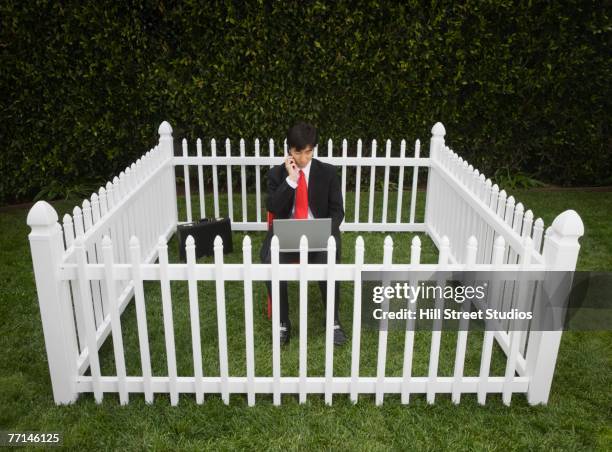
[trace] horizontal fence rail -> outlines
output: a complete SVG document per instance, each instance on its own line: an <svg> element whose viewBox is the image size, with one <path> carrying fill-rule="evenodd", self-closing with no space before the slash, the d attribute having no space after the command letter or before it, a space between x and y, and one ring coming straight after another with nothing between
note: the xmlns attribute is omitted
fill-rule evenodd
<svg viewBox="0 0 612 452"><path fill-rule="evenodd" d="M501 394L503 403L509 404L514 393L525 393L530 404L547 403L562 332L541 331L515 332L502 322L498 331L484 331L478 374L465 375L470 323L453 337L455 350L452 376L440 375L441 340L450 336L435 328L430 332L427 374L419 375L414 372L414 349L419 339L411 322L406 324L400 376L388 375L388 334L384 329L377 332L376 375L360 376L362 348L361 271L395 270L432 272L439 270L574 270L584 227L575 211L562 212L545 231L541 221L444 145L445 128L439 123L433 127L428 158L420 157L420 142L416 140L413 157L407 157L405 140L400 143L399 157L391 157L392 142L386 141L384 156L377 156L377 141L372 141L367 157L360 139L350 157L347 140L342 141L341 156L334 156L333 141L327 141L327 155L319 158L339 167L342 193L345 200L350 174L354 174L355 212L341 225L344 231L427 232L439 250L437 264L422 264L420 238L410 236L410 259L406 262L393 261L393 239L385 238L382 263L365 263L365 240L356 238L354 263L307 263L308 242L302 238L298 264L279 263L278 239L273 238L270 264L253 263L251 237L244 237L241 263L225 263L221 238L215 240L213 264L201 264L195 260L195 243L191 237L186 240L186 264L170 263L167 244L179 223L175 166L183 166L186 221L193 221L190 167L196 166L198 214L205 218L207 210L221 216L220 192L227 193L227 213L235 230L264 230L261 170L282 162L271 139L265 156L257 139L253 156L247 154L245 141L240 140L238 157L232 153L230 140L225 141L225 155L217 155L215 139L210 142L210 155L205 156L201 140L196 141L196 155L189 155L186 140L182 144L182 156L175 156L171 126L165 122L159 127L160 143L59 222L57 212L47 203L39 200L28 214L31 250L55 403L73 403L80 393L92 393L99 404L105 393L117 393L121 404L129 403L131 393L142 393L149 404L157 393L168 394L172 405L177 405L180 393L194 393L197 404L203 403L207 394L219 394L226 405L232 393L245 393L249 405L256 403L256 394L269 394L277 406L285 393L295 394L302 404L310 394L321 394L329 405L336 394L346 394L355 403L361 394L373 394L375 403L382 404L386 394L396 394L407 404L412 394L422 394L433 404L438 394L449 394L454 403L459 403L463 394L472 393L484 405L488 394ZM297 375L285 375L281 362L279 315L279 281L296 281L299 285L299 370ZM335 280L353 283L350 375L334 375L333 308ZM308 372L307 289L309 281L328 281L323 373L313 375ZM159 288L166 369L163 375L153 375L150 344L152 331L149 319L151 281ZM227 310L238 303L244 308L245 375L230 371L229 363L235 351L229 345ZM272 282L272 322L269 326L269 341L258 345L254 332L254 283ZM200 311L211 303L215 306L219 369L212 375L208 372L201 341ZM179 374L177 359L190 351L177 347L174 312L183 301L188 305L193 374ZM124 348L125 330L122 314L130 300L134 299L140 373L127 373L131 361ZM507 308L533 301L533 293L525 293L518 284L506 284L491 292L497 304ZM427 168L427 185L424 222L415 220L420 167ZM98 351L111 334L115 373L104 376ZM270 347L271 375L256 373L255 347ZM495 343L505 355L505 372L492 376L491 363ZM382 216L374 215L376 181L382 176ZM184 280L188 287L186 300L173 299L172 285ZM238 300L228 295L225 284L237 281L243 284L243 296ZM207 206L205 178L212 180L212 205ZM198 290L198 282L214 281L215 292ZM238 186L240 211L234 212L233 191ZM335 256L335 240L329 237L327 256ZM359 209L363 201L367 203L367 221ZM363 178L365 186L367 199L361 201ZM391 194L395 199L395 219L392 215ZM402 194L411 187L409 201Z"/></svg>

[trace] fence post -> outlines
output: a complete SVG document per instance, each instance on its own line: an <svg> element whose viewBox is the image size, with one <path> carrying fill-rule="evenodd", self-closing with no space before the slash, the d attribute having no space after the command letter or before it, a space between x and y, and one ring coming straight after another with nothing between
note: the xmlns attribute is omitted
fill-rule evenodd
<svg viewBox="0 0 612 452"><path fill-rule="evenodd" d="M158 131L159 135L159 146L165 159L168 159L168 185L167 190L169 194L171 206L170 206L173 217L171 220L175 228L178 223L178 210L176 186L176 180L174 162L173 164L174 151L172 131L172 128L167 121L163 121L159 127Z"/></svg>
<svg viewBox="0 0 612 452"><path fill-rule="evenodd" d="M68 282L60 280L59 272L64 248L61 227L58 222L58 215L52 206L44 201L38 201L30 210L27 217L27 223L31 228L29 239L46 349L55 404L68 404L76 401L78 394L76 388L78 349L71 305L68 289Z"/></svg>
<svg viewBox="0 0 612 452"><path fill-rule="evenodd" d="M529 404L546 404L548 400L558 352L562 334L562 330L557 331L532 331L530 334L526 360L527 368L527 374L531 377L527 394ZM573 210L566 210L555 218L545 240L543 254L546 270L569 271L575 270L578 254L580 247L578 240L584 233L584 225L579 215Z"/></svg>
<svg viewBox="0 0 612 452"><path fill-rule="evenodd" d="M428 178L425 205L425 225L431 227L432 227L432 221L435 207L432 195L436 183L433 176L434 172L433 161L438 159L438 154L444 149L445 143L445 128L441 122L437 122L431 129L432 136L430 142L430 148L429 153L430 165L428 168Z"/></svg>

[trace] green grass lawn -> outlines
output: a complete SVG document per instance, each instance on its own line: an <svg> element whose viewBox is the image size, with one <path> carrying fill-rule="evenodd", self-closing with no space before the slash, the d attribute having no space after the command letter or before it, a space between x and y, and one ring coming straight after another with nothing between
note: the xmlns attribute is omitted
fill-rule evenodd
<svg viewBox="0 0 612 452"><path fill-rule="evenodd" d="M146 406L142 395L131 393L129 406L119 406L117 394L106 394L102 405L96 405L92 395L82 395L73 406L57 407L53 401L27 237L29 230L25 222L28 209L12 208L1 212L2 239L0 276L2 352L0 371L0 430L62 431L66 447L82 450L98 448L157 449L253 448L416 449L528 449L607 450L612 446L611 410L612 332L564 332L548 406L529 407L524 396L515 394L510 407L503 406L500 395L490 395L484 407L477 404L475 395L463 395L461 405L452 405L449 395L438 395L436 405L428 406L423 395L413 395L409 406L401 405L398 395L386 395L383 407L375 407L372 396L362 395L358 404L352 405L346 395L335 395L332 407L324 405L322 396L310 394L307 405L298 405L296 395L284 395L282 407L273 407L271 396L258 395L256 407L247 407L245 395L231 395L230 406L225 406L218 395L206 395L205 403L197 406L194 395L180 395L179 407L171 407L168 395L156 395L154 405ZM514 196L549 225L557 214L570 207L578 211L586 225L578 267L582 270L612 270L612 227L608 213L612 210L612 193L517 191ZM230 375L245 375L244 324L241 283L226 283ZM183 282L172 282L172 290L179 375L193 375L187 285ZM217 332L213 282L199 282L204 374L218 374ZM153 374L167 376L159 284L146 283L146 295ZM323 314L316 285L312 283L309 292L309 375L324 375L324 356ZM270 324L264 317L265 287L261 282L254 285L256 375L271 375ZM140 366L134 304L129 304L122 318L128 374L139 375ZM361 375L375 375L377 335L365 330L362 342ZM391 331L389 339L387 375L401 375L403 335ZM430 336L419 332L416 337L413 375L426 375ZM283 375L298 375L298 330L294 328L293 340L282 352ZM443 333L439 375L452 375L455 333ZM465 375L476 375L479 364L481 335L470 332ZM383 233L365 234L367 262L382 262ZM341 317L347 332L351 332L352 302L352 283L342 285ZM391 234L395 243L394 262L408 262L411 234ZM350 375L350 345L335 350L334 375ZM103 375L115 372L111 337L100 351ZM343 234L343 262L353 262L356 233ZM431 241L422 234L422 262L435 262L437 254ZM227 262L240 262L243 233L234 233L234 253L226 256ZM296 283L290 283L291 316L294 327L298 325ZM504 355L496 348L493 358L492 374L503 375ZM263 233L251 233L254 257L258 255ZM169 242L170 261L178 262L176 239ZM362 193L361 220L366 221L368 193ZM353 198L347 194L347 219L354 220ZM60 216L72 209L71 203L54 203ZM395 198L390 196L388 220L395 221ZM424 195L420 192L416 219L422 219ZM381 197L378 193L374 218L380 220ZM234 218L241 218L241 205L234 204ZM249 203L249 218L254 218L254 201ZM207 209L210 216L212 204L207 198ZM192 202L196 216L198 200ZM404 194L405 207L410 195ZM198 262L212 262L209 257Z"/></svg>

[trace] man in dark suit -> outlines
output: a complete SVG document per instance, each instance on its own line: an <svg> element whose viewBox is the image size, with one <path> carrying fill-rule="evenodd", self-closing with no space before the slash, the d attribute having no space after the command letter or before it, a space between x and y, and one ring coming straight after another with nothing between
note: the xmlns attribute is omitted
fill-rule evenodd
<svg viewBox="0 0 612 452"><path fill-rule="evenodd" d="M287 144L290 151L283 164L271 168L268 173L268 187L267 208L277 219L302 218L331 218L332 232L336 242L336 262L340 262L341 252L341 240L339 227L344 218L343 202L341 189L335 166L313 159L313 150L318 141L318 132L312 125L301 122L290 128L287 134ZM280 281L280 336L282 344L289 342L291 328L288 305L287 281ZM339 346L346 342L346 336L339 322L339 282L335 283L334 330L334 343ZM270 245L273 233L269 230L262 246L260 256L262 263L271 263ZM327 263L327 251L323 252L309 252L308 259L309 263ZM299 253L284 252L279 254L279 261L283 263L299 261ZM318 281L324 308L327 300L327 281ZM271 294L271 283L267 281L268 293Z"/></svg>

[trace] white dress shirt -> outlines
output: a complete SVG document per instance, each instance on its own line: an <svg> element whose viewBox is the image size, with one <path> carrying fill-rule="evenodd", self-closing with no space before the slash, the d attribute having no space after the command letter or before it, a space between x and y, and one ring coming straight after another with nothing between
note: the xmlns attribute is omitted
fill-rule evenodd
<svg viewBox="0 0 612 452"><path fill-rule="evenodd" d="M305 168L301 169L304 174L307 186L308 188L309 176L312 160L311 160ZM288 175L286 179L287 184L295 190L297 188L298 184L292 180ZM310 201L309 199L308 214L308 219L313 219L314 217L310 208ZM294 218L295 206L295 197L294 199L294 204L292 208L291 214L291 218ZM299 169L297 173L299 174ZM299 175L298 179L299 181Z"/></svg>

